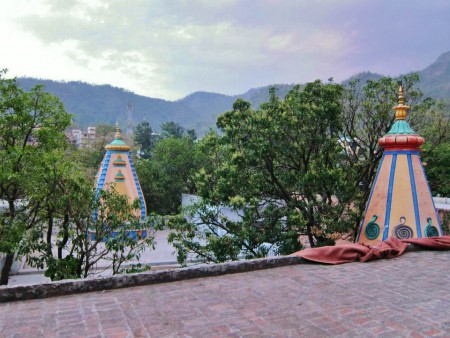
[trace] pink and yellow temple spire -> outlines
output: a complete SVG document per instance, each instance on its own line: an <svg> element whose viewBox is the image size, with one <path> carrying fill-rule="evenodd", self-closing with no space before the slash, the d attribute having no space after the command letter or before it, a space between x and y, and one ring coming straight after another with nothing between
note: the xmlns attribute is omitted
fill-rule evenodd
<svg viewBox="0 0 450 338"><path fill-rule="evenodd" d="M131 147L124 142L122 138L119 126L116 123L116 131L115 138L112 142L105 146L106 152L96 177L96 193L103 189L109 189L110 185L114 185L114 189L120 194L128 196L131 203L136 199L140 199L140 210L136 210L136 216L143 218L145 218L147 213L145 201L143 195L136 171L134 166L130 152ZM95 213L93 217L97 217Z"/></svg>
<svg viewBox="0 0 450 338"><path fill-rule="evenodd" d="M390 237L395 237L399 239L443 236L443 232L421 160L419 148L424 142L424 138L411 129L406 119L410 107L406 105L403 93L403 89L400 85L398 96L398 105L394 107L395 111L395 121L388 133L377 141L385 149L374 181L363 219L358 232L357 242L372 245L378 245Z"/></svg>

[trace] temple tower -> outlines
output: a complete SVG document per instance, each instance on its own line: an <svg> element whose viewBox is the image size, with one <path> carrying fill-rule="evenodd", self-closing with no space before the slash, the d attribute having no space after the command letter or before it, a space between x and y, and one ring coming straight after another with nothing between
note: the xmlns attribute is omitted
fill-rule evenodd
<svg viewBox="0 0 450 338"><path fill-rule="evenodd" d="M395 108L395 121L389 132L377 142L385 149L375 178L362 222L357 237L357 242L372 245L378 245L390 237L395 237L399 239L444 236L439 217L436 211L431 193L419 153L419 147L424 143L424 139L411 129L406 119L410 107L405 104L402 86L399 90L399 102Z"/></svg>
<svg viewBox="0 0 450 338"><path fill-rule="evenodd" d="M96 193L103 189L107 189L112 182L116 191L121 194L126 195L130 198L130 202L134 201L136 198L140 200L141 208L135 215L144 219L146 216L146 206L139 181L133 164L130 152L130 146L125 143L122 139L118 124L117 123L115 138L112 142L105 146L106 152L97 175L96 188Z"/></svg>

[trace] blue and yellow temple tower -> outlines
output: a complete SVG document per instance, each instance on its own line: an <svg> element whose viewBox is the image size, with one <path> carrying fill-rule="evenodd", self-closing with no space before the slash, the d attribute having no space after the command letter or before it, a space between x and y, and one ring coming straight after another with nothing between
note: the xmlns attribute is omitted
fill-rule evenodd
<svg viewBox="0 0 450 338"><path fill-rule="evenodd" d="M105 147L106 151L96 178L96 195L103 189L108 189L110 185L114 184L114 189L120 194L128 196L131 204L135 199L140 199L140 210L136 210L136 216L141 217L141 219L145 218L147 213L145 201L132 159L130 152L130 146L125 143L122 139L119 127L117 124L116 129L115 139Z"/></svg>
<svg viewBox="0 0 450 338"><path fill-rule="evenodd" d="M379 145L385 149L375 178L362 222L357 237L357 242L372 245L377 245L391 237L395 237L399 239L444 236L438 214L435 208L432 196L421 160L419 147L424 143L424 138L411 129L406 119L410 107L405 104L402 86L399 90L399 103L395 108L395 122L387 134L378 140Z"/></svg>

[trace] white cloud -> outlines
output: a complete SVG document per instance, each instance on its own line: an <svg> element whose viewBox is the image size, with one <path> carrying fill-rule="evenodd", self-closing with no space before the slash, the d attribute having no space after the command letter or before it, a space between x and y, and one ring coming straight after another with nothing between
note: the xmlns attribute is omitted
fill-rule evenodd
<svg viewBox="0 0 450 338"><path fill-rule="evenodd" d="M344 79L356 71L371 70L371 65L388 68L385 55L395 53L384 48L392 43L399 43L399 35L385 33L397 24L392 19L396 9L385 0L360 2L353 0L340 1L332 0L314 2L281 0L250 1L230 0L225 1L191 0L168 1L160 0L109 1L103 0L4 0L6 11L0 11L0 33L4 46L0 55L0 67L8 67L14 75L27 75L45 78L79 80L94 83L107 83L150 96L174 99L184 96L195 90L205 90L237 94L249 88L277 82L300 82L333 76L338 79ZM401 33L414 35L414 23L421 19L411 5L409 11L410 29ZM450 47L440 46L442 52ZM438 21L447 26L446 21Z"/></svg>

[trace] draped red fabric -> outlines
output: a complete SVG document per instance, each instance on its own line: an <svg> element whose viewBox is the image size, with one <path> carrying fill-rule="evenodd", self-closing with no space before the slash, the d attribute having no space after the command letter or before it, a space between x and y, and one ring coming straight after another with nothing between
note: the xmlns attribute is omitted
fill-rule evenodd
<svg viewBox="0 0 450 338"><path fill-rule="evenodd" d="M419 238L411 239L404 239L400 240L392 237L383 242L380 246L370 246L356 243L339 246L330 246L307 249L293 253L292 255L301 257L308 260L321 263L332 264L340 264L358 261L364 262L384 258L393 258L402 255L408 247L408 243L430 249L441 250L450 250L450 236L444 236L442 237Z"/></svg>
<svg viewBox="0 0 450 338"><path fill-rule="evenodd" d="M424 247L436 250L449 250L450 248L450 236L444 236L440 237L419 238L403 239L402 242L410 244L418 245Z"/></svg>

